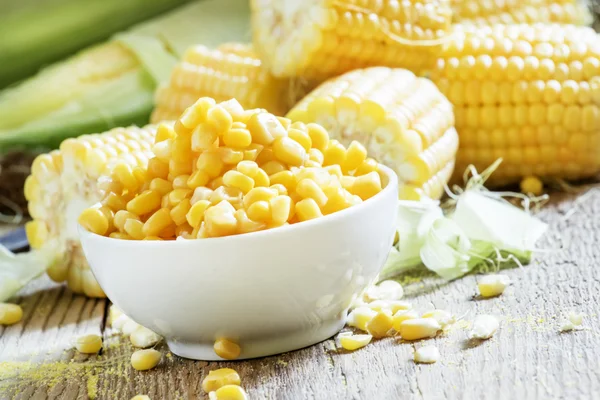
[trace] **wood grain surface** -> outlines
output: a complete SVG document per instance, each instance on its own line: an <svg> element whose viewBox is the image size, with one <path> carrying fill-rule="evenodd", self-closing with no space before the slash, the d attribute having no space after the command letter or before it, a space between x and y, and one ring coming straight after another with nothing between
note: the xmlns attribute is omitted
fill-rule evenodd
<svg viewBox="0 0 600 400"><path fill-rule="evenodd" d="M227 366L237 369L251 399L600 399L600 324L597 313L600 302L600 191L584 195L556 195L539 215L550 224L551 230L539 245L543 250L528 267L506 270L513 283L501 297L485 300L475 299L477 275L473 275L448 283L429 277L403 276L406 296L418 308L425 310L435 307L450 310L462 318L444 335L434 339L413 343L404 343L392 338L376 341L365 348L352 353L336 349L335 338L299 351L256 360L224 363L189 361L170 354L164 345L158 346L165 354L158 368L147 372L133 371L128 362L132 349L127 341L106 327L108 302L74 295L63 287L42 278L27 287L16 301L24 307L25 316L20 324L0 329L0 399L129 399L137 394L147 394L152 399L186 399L207 398L201 389L201 381L209 370ZM491 340L480 342L467 341L469 323L479 313L494 314L502 318L501 328ZM81 334L94 332L103 334L106 346L100 356L82 356L73 351L73 339ZM415 365L412 360L413 350L425 344L435 344L441 352L441 361L432 365ZM582 330L559 334L560 321L571 309L586 313Z"/></svg>

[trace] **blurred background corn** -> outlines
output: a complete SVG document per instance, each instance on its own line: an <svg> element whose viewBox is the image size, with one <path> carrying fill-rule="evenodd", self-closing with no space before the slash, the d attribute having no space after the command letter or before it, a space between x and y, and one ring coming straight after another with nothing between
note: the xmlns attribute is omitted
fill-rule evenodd
<svg viewBox="0 0 600 400"><path fill-rule="evenodd" d="M363 144L370 155L380 162L394 169L398 174L400 186L400 197L406 199L418 199L422 197L440 198L444 191L444 185L452 174L459 139L454 128L454 118L451 105L430 80L416 77L411 71L381 67L373 67L353 71L325 82L298 103L286 116L294 121L316 122L329 131L330 137L346 145L355 140Z"/></svg>
<svg viewBox="0 0 600 400"><path fill-rule="evenodd" d="M549 22L582 25L590 25L592 17L588 6L584 0L452 0L453 22L464 24L475 24L483 26L493 24L503 24Z"/></svg>
<svg viewBox="0 0 600 400"><path fill-rule="evenodd" d="M94 132L101 132L117 126L143 125L148 122L153 106L153 98L156 87L169 78L172 68L188 47L201 42L211 48L224 42L245 40L249 33L249 7L246 0L203 0L192 2L164 15L133 27L129 30L115 36L109 41L84 50L72 57L47 67L34 76L18 84L0 91L0 154L12 149L55 148L66 138ZM0 64L6 64L0 53ZM78 36L80 32L72 32L71 36ZM29 21L26 25L30 30L32 25ZM157 2L153 0L144 4Z"/></svg>
<svg viewBox="0 0 600 400"><path fill-rule="evenodd" d="M208 96L214 98L218 102L235 98L245 109L264 108L277 115L282 115L288 111L295 99L290 92L291 84L290 80L274 78L263 66L250 45L238 43L228 43L216 49L210 49L202 45L193 46L185 54L182 61L174 67L169 82L158 89L155 98L156 107L151 115L151 122L156 123L165 120L175 120L200 97Z"/></svg>
<svg viewBox="0 0 600 400"><path fill-rule="evenodd" d="M461 143L457 158L456 172L461 174L470 163L479 170L484 169L501 157L504 161L488 182L494 184L518 182L522 177L531 176L576 179L593 176L600 171L600 36L589 28L570 25L535 24L531 25L498 25L491 27L456 27L455 39L444 51L436 67L429 76L454 105L456 124Z"/></svg>
<svg viewBox="0 0 600 400"><path fill-rule="evenodd" d="M152 155L150 150L153 143L156 130L152 125L144 128L131 127L127 128L117 128L102 134L85 135L78 138L64 141L58 150L38 156L32 166L32 173L27 179L25 185L25 195L28 201L29 212L34 220L26 224L26 231L31 247L35 249L50 247L56 257L48 270L48 275L57 282L67 281L69 288L75 292L94 297L105 297L90 270L80 245L77 230L77 219L83 210L102 199L102 183L101 176L110 174L117 163L125 164L132 168L146 166L148 160ZM112 206L108 201L106 207Z"/></svg>
<svg viewBox="0 0 600 400"><path fill-rule="evenodd" d="M349 0L301 1L251 0L253 39L255 48L260 57L276 77L301 77L322 80L358 68L377 65L400 67L416 70L433 62L450 28L452 14L449 2L445 0L432 0L425 2L420 0L386 1L371 0L358 2Z"/></svg>

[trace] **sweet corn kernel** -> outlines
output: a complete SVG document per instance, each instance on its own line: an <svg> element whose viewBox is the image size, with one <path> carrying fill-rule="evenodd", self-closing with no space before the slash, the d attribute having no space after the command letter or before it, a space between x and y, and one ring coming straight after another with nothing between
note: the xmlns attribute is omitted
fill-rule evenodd
<svg viewBox="0 0 600 400"><path fill-rule="evenodd" d="M353 310L348 314L347 319L347 325L354 327L367 332L367 325L371 319L377 315L377 312L367 307L358 307Z"/></svg>
<svg viewBox="0 0 600 400"><path fill-rule="evenodd" d="M175 224L179 227L187 221L186 216L191 208L191 203L190 199L184 199L178 204L169 211L170 217Z"/></svg>
<svg viewBox="0 0 600 400"><path fill-rule="evenodd" d="M255 187L267 187L271 185L270 179L266 172L263 169L259 168L253 178L255 182Z"/></svg>
<svg viewBox="0 0 600 400"><path fill-rule="evenodd" d="M280 184L273 184L268 188L275 190L280 194L278 195L287 195L288 193L287 188L284 186Z"/></svg>
<svg viewBox="0 0 600 400"><path fill-rule="evenodd" d="M295 213L299 221L304 221L320 217L323 215L318 205L314 199L310 198L306 198L296 203L295 208Z"/></svg>
<svg viewBox="0 0 600 400"><path fill-rule="evenodd" d="M367 330L373 337L377 338L381 338L387 336L387 333L392 329L393 321L391 312L387 310L382 310L377 313L366 325Z"/></svg>
<svg viewBox="0 0 600 400"><path fill-rule="evenodd" d="M190 202L193 205L197 202L201 200L210 200L210 198L213 192L214 191L206 187L199 187L194 190L194 192Z"/></svg>
<svg viewBox="0 0 600 400"><path fill-rule="evenodd" d="M269 201L273 198L279 194L274 189L265 187L258 187L253 189L246 194L243 199L243 204L245 208L249 208L252 204L258 201Z"/></svg>
<svg viewBox="0 0 600 400"><path fill-rule="evenodd" d="M504 291L506 287L510 284L510 279L508 276L499 274L490 274L479 278L478 283L478 287L481 297L487 298L501 295Z"/></svg>
<svg viewBox="0 0 600 400"><path fill-rule="evenodd" d="M225 145L231 147L240 149L248 147L252 142L252 137L250 132L248 129L240 128L233 128L226 131L223 135L223 141Z"/></svg>
<svg viewBox="0 0 600 400"><path fill-rule="evenodd" d="M259 167L257 163L253 161L244 160L237 164L236 169L241 173L247 176L252 178L253 177L258 173Z"/></svg>
<svg viewBox="0 0 600 400"><path fill-rule="evenodd" d="M294 174L290 171L282 171L269 176L271 184L280 184L284 186L290 192L295 190L296 184L296 178Z"/></svg>
<svg viewBox="0 0 600 400"><path fill-rule="evenodd" d="M246 233L258 231L264 229L266 225L262 222L253 221L249 219L245 210L243 209L238 209L234 214L235 219L236 217L237 223L237 233Z"/></svg>
<svg viewBox="0 0 600 400"><path fill-rule="evenodd" d="M398 310L393 316L393 329L398 332L400 331L400 325L405 321L411 319L415 319L420 318L420 314L417 311L413 310Z"/></svg>
<svg viewBox="0 0 600 400"><path fill-rule="evenodd" d="M244 195L254 188L255 183L253 179L240 172L233 170L231 170L226 172L223 176L223 183L230 187L236 188L241 190Z"/></svg>
<svg viewBox="0 0 600 400"><path fill-rule="evenodd" d="M434 318L440 325L444 329L449 325L453 324L455 321L454 315L447 311L438 309L437 310L433 310L425 313L420 317L425 318Z"/></svg>
<svg viewBox="0 0 600 400"><path fill-rule="evenodd" d="M99 352L102 347L102 338L98 335L90 334L77 338L75 346L78 352L86 354L94 354Z"/></svg>
<svg viewBox="0 0 600 400"><path fill-rule="evenodd" d="M207 209L211 206L211 202L207 200L200 200L194 204L190 209L186 216L187 222L194 228L198 227L203 220L204 219L204 215Z"/></svg>
<svg viewBox="0 0 600 400"><path fill-rule="evenodd" d="M138 220L134 219L130 219L125 222L124 229L129 236L135 240L142 240L146 236L143 231L144 223Z"/></svg>
<svg viewBox="0 0 600 400"><path fill-rule="evenodd" d="M538 178L534 176L529 176L522 179L520 184L521 192L527 194L531 194L535 196L539 196L543 194L543 189L544 187L542 181Z"/></svg>
<svg viewBox="0 0 600 400"><path fill-rule="evenodd" d="M569 320L574 326L578 326L582 325L583 319L585 315L584 313L577 312L571 311L568 316Z"/></svg>
<svg viewBox="0 0 600 400"><path fill-rule="evenodd" d="M243 194L238 188L221 186L213 191L209 199L212 204L217 204L225 201L229 203L235 207L240 204L242 204Z"/></svg>
<svg viewBox="0 0 600 400"><path fill-rule="evenodd" d="M173 189L168 195L169 203L171 207L173 207L180 203L182 201L187 198L191 198L193 192L191 189L185 188L187 189Z"/></svg>
<svg viewBox="0 0 600 400"><path fill-rule="evenodd" d="M304 198L309 198L314 200L319 207L323 207L327 203L328 199L323 190L316 182L310 179L303 179L298 182L296 188L296 192Z"/></svg>
<svg viewBox="0 0 600 400"><path fill-rule="evenodd" d="M224 338L220 338L215 341L213 348L216 354L220 357L224 359L231 360L236 359L240 356L241 352L240 346L236 343L228 339Z"/></svg>
<svg viewBox="0 0 600 400"><path fill-rule="evenodd" d="M148 160L148 171L151 176L164 179L167 179L169 172L169 165L155 157Z"/></svg>
<svg viewBox="0 0 600 400"><path fill-rule="evenodd" d="M265 222L271 219L271 210L269 202L265 201L256 201L251 204L247 209L247 214L249 218L255 221Z"/></svg>
<svg viewBox="0 0 600 400"><path fill-rule="evenodd" d="M271 212L271 217L272 221L276 224L282 224L286 222L290 217L291 212L292 202L290 197L285 195L280 195L270 199L269 203Z"/></svg>
<svg viewBox="0 0 600 400"><path fill-rule="evenodd" d="M133 353L131 357L131 364L134 369L141 371L149 370L157 366L161 359L162 355L159 351L152 349L146 349L144 350L138 350Z"/></svg>
<svg viewBox="0 0 600 400"><path fill-rule="evenodd" d="M438 349L434 346L423 346L416 350L415 351L413 356L414 362L419 363L426 363L428 364L437 362L440 358L440 354Z"/></svg>
<svg viewBox="0 0 600 400"><path fill-rule="evenodd" d="M472 329L469 333L469 339L478 339L483 340L488 339L492 337L499 327L499 322L497 318L491 315L480 315L475 318L473 324Z"/></svg>
<svg viewBox="0 0 600 400"><path fill-rule="evenodd" d="M127 204L127 211L137 215L143 215L155 211L159 209L161 204L161 195L157 192L150 190L148 190L143 192L136 197L131 200Z"/></svg>
<svg viewBox="0 0 600 400"><path fill-rule="evenodd" d="M350 145L348 146L344 163L342 166L345 171L351 171L355 170L366 160L367 156L367 151L363 145L356 141L352 141Z"/></svg>
<svg viewBox="0 0 600 400"><path fill-rule="evenodd" d="M125 231L125 225L126 221L130 219L137 220L139 221L141 219L137 215L128 211L122 210L121 210L117 212L116 213L114 217L113 222L116 228L123 232Z"/></svg>
<svg viewBox="0 0 600 400"><path fill-rule="evenodd" d="M187 184L188 180L190 177L190 175L179 175L173 179L172 184L173 189L188 189L188 185Z"/></svg>
<svg viewBox="0 0 600 400"><path fill-rule="evenodd" d="M114 180L122 184L125 189L132 191L136 190L138 186L138 182L132 171L132 169L128 164L120 163L113 168L112 172L112 176ZM160 143L165 143L164 141Z"/></svg>
<svg viewBox="0 0 600 400"><path fill-rule="evenodd" d="M215 391L222 387L226 385L240 385L241 381L239 374L235 370L228 368L222 368L217 370L209 371L207 376L203 379L202 383L202 387L205 392Z"/></svg>
<svg viewBox="0 0 600 400"><path fill-rule="evenodd" d="M403 340L417 340L436 336L441 327L437 320L433 318L417 318L415 319L407 319L400 323L398 331Z"/></svg>
<svg viewBox="0 0 600 400"><path fill-rule="evenodd" d="M226 385L213 392L209 392L209 400L248 400L248 397L244 389L239 386L235 385Z"/></svg>
<svg viewBox="0 0 600 400"><path fill-rule="evenodd" d="M392 280L385 280L376 285L369 286L365 291L363 295L364 300L368 302L376 300L400 300L403 296L403 289L400 283Z"/></svg>
<svg viewBox="0 0 600 400"><path fill-rule="evenodd" d="M219 176L224 166L220 153L216 151L206 151L201 153L198 157L196 164L198 170L204 171L211 179Z"/></svg>
<svg viewBox="0 0 600 400"><path fill-rule="evenodd" d="M48 228L46 224L43 220L34 220L26 223L25 228L27 239L28 237L30 247L34 249L39 249L46 241L48 237Z"/></svg>
<svg viewBox="0 0 600 400"><path fill-rule="evenodd" d="M263 145L269 145L273 143L276 138L285 137L287 136L287 131L278 119L273 115L266 113L256 113L251 117L247 123L247 127L250 131L252 136L252 142Z"/></svg>
<svg viewBox="0 0 600 400"><path fill-rule="evenodd" d="M141 325L130 334L130 341L134 347L143 348L147 348L155 345L162 340L161 336L157 334L151 330L142 326Z"/></svg>
<svg viewBox="0 0 600 400"><path fill-rule="evenodd" d="M360 176L355 179L351 191L351 193L359 196L362 200L366 200L372 197L378 193L382 190L380 175L376 172L370 172Z"/></svg>
<svg viewBox="0 0 600 400"><path fill-rule="evenodd" d="M174 223L173 219L171 217L169 208L162 208L150 216L143 226L143 234L146 236L155 236L159 235L162 231Z"/></svg>
<svg viewBox="0 0 600 400"><path fill-rule="evenodd" d="M206 119L206 123L212 127L220 134L225 132L229 130L233 124L233 120L231 115L225 108L220 105L215 105L207 111Z"/></svg>
<svg viewBox="0 0 600 400"><path fill-rule="evenodd" d="M329 136L327 131L320 125L314 123L310 123L306 125L309 137L311 137L312 147L317 149L321 151L321 152L325 151L328 145L329 141Z"/></svg>
<svg viewBox="0 0 600 400"><path fill-rule="evenodd" d="M87 230L93 233L100 235L105 235L109 228L109 222L104 213L100 209L96 208L88 208L81 213L78 219L78 223Z"/></svg>
<svg viewBox="0 0 600 400"><path fill-rule="evenodd" d="M215 206L214 206L207 209L204 214L204 221L207 233L212 237L220 237L234 234L237 229L237 221L234 215L234 211L226 211Z"/></svg>
<svg viewBox="0 0 600 400"><path fill-rule="evenodd" d="M173 188L173 187L172 183L165 179L159 178L154 178L150 183L149 189L160 194L161 196L166 194L170 192ZM121 209L125 208L125 206L118 208Z"/></svg>
<svg viewBox="0 0 600 400"><path fill-rule="evenodd" d="M302 165L306 156L306 150L298 143L290 138L286 137L282 137L275 140L273 144L273 153L276 158L280 161L286 164L293 166L298 166Z"/></svg>
<svg viewBox="0 0 600 400"><path fill-rule="evenodd" d="M323 153L324 155L324 160L323 165L327 166L330 165L344 165L346 156L346 150L344 146L340 142L336 140L330 140L326 148Z"/></svg>
<svg viewBox="0 0 600 400"><path fill-rule="evenodd" d="M0 303L0 325L12 325L18 323L22 318L23 314L23 310L19 305L7 303Z"/></svg>
<svg viewBox="0 0 600 400"><path fill-rule="evenodd" d="M151 400L149 396L145 395L137 395L130 399L131 400Z"/></svg>
<svg viewBox="0 0 600 400"><path fill-rule="evenodd" d="M310 152L312 145L312 141L310 137L307 132L300 129L294 128L290 128L288 131L289 138L295 141L303 147L306 152Z"/></svg>
<svg viewBox="0 0 600 400"><path fill-rule="evenodd" d="M356 170L354 174L356 177L364 175L378 170L378 163L374 160L371 158L367 158Z"/></svg>
<svg viewBox="0 0 600 400"><path fill-rule="evenodd" d="M370 302L363 305L376 311L389 310L393 314L399 311L404 311L408 310L412 308L411 304L407 302L398 300L392 300L390 301L386 300L377 300Z"/></svg>
<svg viewBox="0 0 600 400"><path fill-rule="evenodd" d="M280 162L272 160L267 162L263 164L261 168L265 171L266 174L270 176L279 172L283 171L287 170L286 169L285 165Z"/></svg>
<svg viewBox="0 0 600 400"><path fill-rule="evenodd" d="M132 240L132 238L128 235L125 233L118 232L114 232L110 234L109 237L112 238L123 240Z"/></svg>
<svg viewBox="0 0 600 400"><path fill-rule="evenodd" d="M353 351L366 346L371 341L373 336L368 334L354 335L350 335L340 334L339 337L340 344L344 349L349 351Z"/></svg>

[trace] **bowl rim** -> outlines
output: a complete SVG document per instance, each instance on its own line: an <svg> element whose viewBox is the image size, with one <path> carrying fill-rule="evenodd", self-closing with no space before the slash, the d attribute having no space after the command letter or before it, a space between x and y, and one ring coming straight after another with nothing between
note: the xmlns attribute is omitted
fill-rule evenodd
<svg viewBox="0 0 600 400"><path fill-rule="evenodd" d="M360 212L365 206L372 205L375 201L379 201L391 191L398 187L398 179L394 170L382 164L378 164L378 170L384 173L387 179L387 183L383 189L374 196L357 205L317 218L300 223L236 235L232 235L221 237L198 239L192 239L156 241L140 240L125 240L99 235L89 231L79 224L77 226L78 233L81 241L84 237L102 242L105 241L115 243L126 243L133 246L139 245L144 246L188 246L192 244L202 243L206 244L229 241L233 242L256 239L275 234L281 234L304 229L309 229L319 224L332 223L340 219L348 217L353 213ZM398 199L397 192L394 198Z"/></svg>

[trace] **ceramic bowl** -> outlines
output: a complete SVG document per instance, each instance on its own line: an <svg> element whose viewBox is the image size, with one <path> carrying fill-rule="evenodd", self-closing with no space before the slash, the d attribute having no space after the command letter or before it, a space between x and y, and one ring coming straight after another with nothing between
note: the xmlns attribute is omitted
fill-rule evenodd
<svg viewBox="0 0 600 400"><path fill-rule="evenodd" d="M353 298L375 279L385 261L394 237L398 196L397 177L391 169L381 166L384 189L377 195L359 205L316 219L275 229L234 236L196 240L158 241L128 241L99 236L79 227L82 246L93 273L110 300L126 314L137 322L164 336L172 352L183 357L202 360L221 360L213 351L213 342L220 337L228 337L241 345L241 359L260 357L298 349L320 342L334 335L344 326L346 313Z"/></svg>

